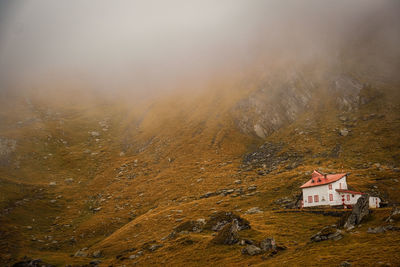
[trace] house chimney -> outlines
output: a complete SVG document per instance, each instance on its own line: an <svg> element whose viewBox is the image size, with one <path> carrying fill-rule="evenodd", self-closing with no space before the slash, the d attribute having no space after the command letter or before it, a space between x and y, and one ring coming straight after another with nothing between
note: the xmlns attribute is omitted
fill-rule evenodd
<svg viewBox="0 0 400 267"><path fill-rule="evenodd" d="M324 178L327 179L327 174L324 174Z"/></svg>

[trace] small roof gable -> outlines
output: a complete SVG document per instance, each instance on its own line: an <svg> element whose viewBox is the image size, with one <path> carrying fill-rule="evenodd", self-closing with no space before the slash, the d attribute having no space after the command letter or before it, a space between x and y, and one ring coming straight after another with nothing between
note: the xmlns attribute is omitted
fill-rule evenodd
<svg viewBox="0 0 400 267"><path fill-rule="evenodd" d="M334 174L327 174L325 175L315 170L314 170L311 176L311 179L301 186L300 188L304 188L318 186L328 184L336 181L340 179L346 175L346 173Z"/></svg>

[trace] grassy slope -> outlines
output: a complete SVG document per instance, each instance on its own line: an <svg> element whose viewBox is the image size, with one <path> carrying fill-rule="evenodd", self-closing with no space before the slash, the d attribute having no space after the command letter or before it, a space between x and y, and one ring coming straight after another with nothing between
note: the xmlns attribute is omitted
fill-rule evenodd
<svg viewBox="0 0 400 267"><path fill-rule="evenodd" d="M375 235L366 234L366 228L383 223L382 219L390 213L388 209L377 210L369 222L339 241L308 245L309 237L324 226L335 222L337 218L307 213L277 213L273 200L297 194L299 185L309 178L306 172L319 167L334 171L351 171L350 185L360 190L369 190L375 185L391 202L399 202L399 184L393 181L399 176L391 167L398 164L399 128L399 108L397 92L394 88L385 98L377 99L350 114L340 114L329 99L314 106L294 123L283 128L268 138L269 142L285 142L285 150L292 148L304 154L303 164L293 170L287 170L285 164L266 176L259 176L256 171L238 172L243 154L253 149L261 141L239 134L228 112L246 92L221 91L198 96L188 102L184 97L162 100L146 109L141 107L119 107L95 104L84 109L72 106L61 109L61 119L48 119L42 112L23 109L17 114L22 117L33 113L43 121L18 128L9 127L1 133L19 141L20 169L1 168L1 207L13 206L13 211L0 217L2 237L8 242L2 242L2 261L27 255L61 265L68 263L88 263L91 259L70 257L77 249L87 246L91 252L99 248L104 252L103 264L128 265L136 262L142 265L242 265L246 264L289 265L300 265L313 262L317 265L336 265L347 259L356 265L375 264L381 261L394 264L400 261L399 235L396 231ZM211 233L190 234L173 240L160 241L179 223L177 219L189 220L208 217L213 210L233 210L240 214L255 205L264 210L262 214L242 215L251 222L253 230L241 232L242 235L254 239L272 236L289 249L274 257L264 260L260 256L250 257L240 255L240 246L210 246ZM255 196L197 198L202 194L224 188L245 188L254 184L258 186ZM119 261L114 257L120 254L128 256L141 249L145 242L155 242L165 245L155 252L147 252L139 259ZM338 119L339 114L357 118L356 125L346 127L351 129L349 136L341 137L336 129L345 125ZM317 153L331 151L339 143L342 151L338 158L324 157ZM109 130L103 133L99 123L106 117L110 117ZM372 113L385 115L364 121L361 117ZM89 135L88 131L101 131L99 142ZM123 163L128 166L121 176L117 176ZM18 205L13 203L24 198L30 199ZM48 186L49 181L57 181L57 187ZM68 185L64 180L70 177L75 181ZM236 179L242 179L243 185L233 184ZM373 164L378 161L382 166L376 169ZM100 212L93 212L93 207L101 207ZM44 238L50 235L56 243ZM44 242L31 241L32 236ZM134 179L128 179L128 174L135 174ZM48 202L60 196L56 203ZM121 150L127 152L122 156L118 155ZM27 225L33 226L32 230L25 229ZM78 242L70 243L71 236ZM307 134L295 134L301 130ZM51 152L53 156L43 160ZM67 146L60 139L67 140ZM52 109L60 110L59 105Z"/></svg>

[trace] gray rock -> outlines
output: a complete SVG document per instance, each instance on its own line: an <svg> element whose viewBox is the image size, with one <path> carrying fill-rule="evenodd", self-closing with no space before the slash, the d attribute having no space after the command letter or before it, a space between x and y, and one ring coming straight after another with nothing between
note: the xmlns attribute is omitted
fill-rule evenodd
<svg viewBox="0 0 400 267"><path fill-rule="evenodd" d="M330 225L332 226L327 226L321 229L318 233L314 235L310 238L312 242L318 242L328 240L332 240L336 241L342 239L343 235L341 230L337 229L336 225Z"/></svg>
<svg viewBox="0 0 400 267"><path fill-rule="evenodd" d="M254 245L247 245L246 247L241 250L242 254L246 254L252 256L257 255L262 253L262 249Z"/></svg>
<svg viewBox="0 0 400 267"><path fill-rule="evenodd" d="M341 136L347 136L349 134L349 130L346 128L342 128L342 130L341 128L339 132Z"/></svg>
<svg viewBox="0 0 400 267"><path fill-rule="evenodd" d="M380 233L384 233L385 231L384 227L380 226L378 227L372 228L368 228L367 233L377 234Z"/></svg>
<svg viewBox="0 0 400 267"><path fill-rule="evenodd" d="M161 244L155 244L151 245L148 249L149 249L149 251L153 252L162 247L164 246Z"/></svg>
<svg viewBox="0 0 400 267"><path fill-rule="evenodd" d="M55 186L58 184L54 181L53 181L49 183L49 186Z"/></svg>
<svg viewBox="0 0 400 267"><path fill-rule="evenodd" d="M257 189L257 186L256 185L252 185L248 187L248 191L253 191Z"/></svg>
<svg viewBox="0 0 400 267"><path fill-rule="evenodd" d="M251 208L244 213L247 214L254 214L260 213L264 212L257 207L252 207L254 208Z"/></svg>
<svg viewBox="0 0 400 267"><path fill-rule="evenodd" d="M238 242L239 241L238 237L239 238L238 234L239 228L238 220L237 219L233 219L232 223L229 223L224 226L218 233L212 241L212 243L216 244L227 245L232 245Z"/></svg>
<svg viewBox="0 0 400 267"><path fill-rule="evenodd" d="M102 255L102 251L98 250L96 251L94 251L92 255L94 258L100 258Z"/></svg>
<svg viewBox="0 0 400 267"><path fill-rule="evenodd" d="M364 194L358 199L356 204L354 206L352 212L344 225L344 227L348 229L353 227L356 225L360 224L360 223L365 216L369 214L369 196L368 194Z"/></svg>
<svg viewBox="0 0 400 267"><path fill-rule="evenodd" d="M88 248L83 248L79 250L74 254L74 257L86 257L88 256L87 249Z"/></svg>
<svg viewBox="0 0 400 267"><path fill-rule="evenodd" d="M274 238L272 237L268 237L270 238L267 238L260 242L260 248L264 251L276 250L276 243Z"/></svg>
<svg viewBox="0 0 400 267"><path fill-rule="evenodd" d="M202 198L208 198L217 194L214 192L208 192L199 197Z"/></svg>
<svg viewBox="0 0 400 267"><path fill-rule="evenodd" d="M346 261L343 261L340 265L340 267L350 267L351 265L352 264Z"/></svg>

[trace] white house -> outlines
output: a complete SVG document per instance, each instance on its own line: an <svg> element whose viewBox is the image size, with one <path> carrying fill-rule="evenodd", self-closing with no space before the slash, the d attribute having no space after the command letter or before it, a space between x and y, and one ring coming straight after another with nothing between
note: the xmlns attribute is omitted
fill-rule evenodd
<svg viewBox="0 0 400 267"><path fill-rule="evenodd" d="M343 205L345 207L350 207L357 203L358 198L365 193L348 190L347 183L347 179L348 175L346 173L334 174L323 174L314 170L312 174L311 179L301 186L303 194L302 207L310 207L326 205L335 206ZM370 208L378 208L381 201L380 198L369 196L369 204Z"/></svg>

